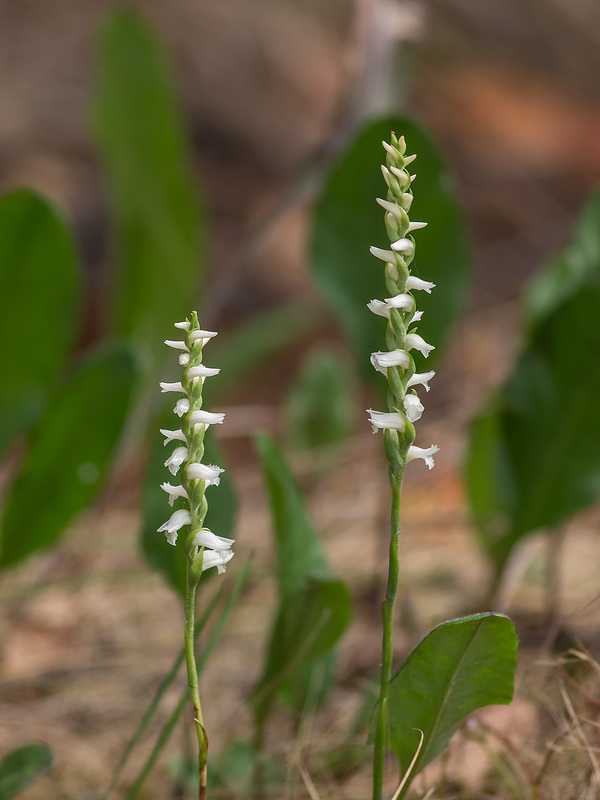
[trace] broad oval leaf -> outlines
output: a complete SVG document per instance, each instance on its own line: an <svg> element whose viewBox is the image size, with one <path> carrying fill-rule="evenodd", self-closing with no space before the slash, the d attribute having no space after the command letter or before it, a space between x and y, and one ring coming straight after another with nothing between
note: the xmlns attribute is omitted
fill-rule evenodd
<svg viewBox="0 0 600 800"><path fill-rule="evenodd" d="M115 328L119 335L135 336L156 361L163 357L162 341L170 335L173 322L184 318L199 286L202 267L203 226L198 193L192 175L191 158L166 58L156 34L142 16L132 9L120 9L110 15L102 33L100 53L99 78L94 107L94 125L108 178L114 228Z"/></svg>
<svg viewBox="0 0 600 800"><path fill-rule="evenodd" d="M465 229L452 195L449 178L435 147L424 131L408 118L390 117L371 122L362 129L348 150L334 166L323 187L316 209L312 235L311 264L317 284L336 313L353 348L363 374L370 380L375 380L369 359L371 353L383 349L385 321L368 311L367 304L373 298L383 299L386 295L382 262L370 255L369 246L389 247L385 232L383 209L376 202L377 197L385 198L387 189L380 170L386 154L380 142L389 140L391 130L405 136L409 153L416 153L414 195L410 219L428 222L428 227L415 233L416 251L413 269L415 275L437 284L430 296L421 291L417 293L418 308L425 312L418 332L436 347L426 367L438 357L449 326L455 319L464 299L467 279L468 257Z"/></svg>
<svg viewBox="0 0 600 800"><path fill-rule="evenodd" d="M411 775L415 775L443 751L464 719L478 709L491 704L509 704L513 697L518 641L512 622L504 614L482 613L442 623L432 630L411 653L391 681L389 699L390 746L397 757L401 772L406 771L419 746L420 730L423 734L423 744ZM404 797L410 782L399 796Z"/></svg>
<svg viewBox="0 0 600 800"><path fill-rule="evenodd" d="M0 800L11 800L19 794L38 778L44 774L53 766L54 756L51 750L43 744L31 743L18 748L11 752L0 761Z"/></svg>
<svg viewBox="0 0 600 800"><path fill-rule="evenodd" d="M80 271L72 238L66 224L56 210L43 198L28 190L17 190L0 198L0 295L2 306L0 317L0 398L0 454L14 437L31 426L40 416L47 401L48 391L71 346L74 334L80 294Z"/></svg>
<svg viewBox="0 0 600 800"><path fill-rule="evenodd" d="M168 545L163 533L158 533L158 529L174 511L168 504L168 496L159 486L165 482L173 482L173 477L163 465L175 445L164 447L164 439L158 428L172 428L176 419L170 405L162 417L162 424L158 424L145 476L142 492L142 527L140 545L143 554L149 566L160 573L168 584L183 597L186 590L186 561L181 547ZM208 510L204 525L218 535L230 538L234 528L237 512L236 496L229 470L224 470L219 487L209 487L207 491ZM203 463L223 466L223 459L210 428L205 437L205 452ZM212 574L214 569L205 574Z"/></svg>
<svg viewBox="0 0 600 800"><path fill-rule="evenodd" d="M0 563L2 568L16 564L38 549L47 547L54 543L76 515L90 503L100 488L109 468L126 420L131 396L138 377L137 361L131 348L123 344L114 344L91 354L51 400L46 413L33 435L23 466L8 497L2 521Z"/></svg>

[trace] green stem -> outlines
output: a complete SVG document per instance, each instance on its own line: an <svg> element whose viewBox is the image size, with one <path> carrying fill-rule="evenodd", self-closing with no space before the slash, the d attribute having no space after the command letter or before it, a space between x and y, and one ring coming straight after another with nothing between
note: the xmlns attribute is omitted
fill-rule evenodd
<svg viewBox="0 0 600 800"><path fill-rule="evenodd" d="M375 733L373 764L373 800L382 800L385 757L389 735L388 726L388 701L389 689L392 673L393 649L393 636L395 609L399 579L400 500L404 470L403 466L390 471L392 493L391 516L391 532L386 597L382 605L383 634L382 639L382 659L379 697Z"/></svg>
<svg viewBox="0 0 600 800"><path fill-rule="evenodd" d="M186 569L186 591L184 603L184 615L185 619L184 632L184 646L190 698L193 704L194 718L198 741L199 777L199 800L203 800L206 796L206 762L208 741L205 732L198 686L198 674L194 649L195 605L196 591L199 579L193 576L190 562L188 561Z"/></svg>

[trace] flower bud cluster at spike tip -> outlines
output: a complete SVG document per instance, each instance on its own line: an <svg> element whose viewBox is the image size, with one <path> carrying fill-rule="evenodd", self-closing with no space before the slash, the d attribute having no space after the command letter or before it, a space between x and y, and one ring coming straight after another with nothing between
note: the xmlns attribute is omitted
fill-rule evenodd
<svg viewBox="0 0 600 800"><path fill-rule="evenodd" d="M386 375L389 385L388 412L368 410L369 418L374 433L383 429L386 435L386 451L391 462L405 463L421 457L431 470L434 456L438 449L435 445L425 449L414 446L414 423L421 417L424 407L414 387L420 386L429 392L429 382L436 372L416 373L413 357L414 350L426 358L434 348L417 333L414 324L421 320L422 312L417 310L417 304L413 293L421 291L430 294L436 284L411 274L411 266L415 257L416 243L412 234L425 227L428 223L410 220L409 214L413 198L411 185L416 176L410 174L406 168L415 160L416 155L406 155L406 142L392 133L390 142L382 142L386 159L381 171L387 187L387 196L376 200L383 210L386 231L389 241L389 248L371 247L370 253L385 264L385 287L389 296L383 300L373 299L367 305L371 312L388 320L386 340L388 351L372 353L371 359L374 369Z"/></svg>
<svg viewBox="0 0 600 800"><path fill-rule="evenodd" d="M219 573L225 572L225 566L233 556L233 540L218 536L203 526L207 510L206 490L210 485L218 486L223 469L217 466L202 463L205 430L211 425L223 424L224 413L206 411L202 407L202 392L205 379L219 373L219 369L207 367L202 362L204 344L218 334L199 328L197 315L194 311L189 319L174 325L186 335L184 340L166 340L165 345L179 352L179 362L183 369L181 381L160 384L161 392L173 392L180 395L174 407L174 412L180 421L180 428L173 430L160 430L165 437L165 446L175 441L177 445L164 463L173 476L180 475L180 484L162 483L161 487L168 495L168 501L171 506L179 499L182 504L158 530L165 533L168 543L175 546L180 532L185 529L183 534L185 555L197 577L205 570L216 567Z"/></svg>

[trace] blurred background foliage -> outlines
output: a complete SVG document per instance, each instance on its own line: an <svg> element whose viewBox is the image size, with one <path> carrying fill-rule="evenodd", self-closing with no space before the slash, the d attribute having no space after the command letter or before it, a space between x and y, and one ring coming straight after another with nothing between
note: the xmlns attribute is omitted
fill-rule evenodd
<svg viewBox="0 0 600 800"><path fill-rule="evenodd" d="M0 2L0 48L3 54L0 129L0 428L2 511L0 567L14 567L39 549L46 553L16 574L4 571L2 599L9 611L34 580L43 598L62 581L85 593L99 562L110 576L123 560L122 584L138 584L143 573L133 546L142 497L141 552L176 594L181 588L181 562L155 530L169 513L159 483L166 478L157 427L176 427L154 385L178 374L161 341L172 336L172 323L197 307L203 324L220 332L206 359L223 371L206 385L207 404L229 412L211 459L235 468L246 515L259 488L245 477L257 461L252 437L260 429L284 442L285 456L269 438L261 437L257 455L270 488L276 545L286 531L293 545L297 525L317 536L291 474L296 470L310 498L330 471L355 501L374 470L385 472L365 437L363 411L382 388L367 360L383 344L383 322L366 311L367 300L383 296L382 273L366 248L384 243L383 215L373 199L383 194L380 141L392 127L418 152L413 218L430 222L417 238L416 272L438 288L418 301L425 314L420 332L436 345L436 376L420 431L444 447L437 467L456 501L462 503L460 442L468 432L466 492L475 527L461 523L462 535L475 535L484 557L472 598L498 588L520 542L537 530L558 530L574 514L592 505L600 490L594 361L598 351L600 232L597 194L585 205L600 176L598 71L599 10L586 2L439 0L429 2L317 0L223 0L85 4L56 0L52 4ZM287 681L272 681L278 670L290 671L289 654L273 637L261 679L260 655L244 695L256 688L250 712L262 726L261 680L293 715L306 699L306 674L330 654L315 651ZM360 560L353 551L344 564L304 570L293 608L299 617L335 607L344 621L351 614L345 581ZM220 489L210 489L211 527L238 536L241 554L258 547L270 524L265 511L249 532L228 469ZM10 617L0 663L13 723L17 718L15 692L29 649L18 638L40 611L26 605L23 619ZM89 528L106 513L116 537L104 557L89 539ZM291 624L272 598L261 609L263 639ZM115 756L100 747L93 786L100 786ZM359 508L356 521L371 532L382 528L379 518ZM79 536L48 550L77 519ZM56 628L78 641L78 627L63 618ZM32 715L24 741L43 736ZM276 480L286 487L289 508L274 496ZM67 766L52 790L57 797L70 796L62 782ZM347 477L348 460L371 470ZM377 536L368 574L379 570ZM337 647L341 624L322 650ZM272 573L265 552L259 578ZM154 677L150 658L137 667ZM95 501L96 515L78 516ZM64 723L65 742L76 734Z"/></svg>

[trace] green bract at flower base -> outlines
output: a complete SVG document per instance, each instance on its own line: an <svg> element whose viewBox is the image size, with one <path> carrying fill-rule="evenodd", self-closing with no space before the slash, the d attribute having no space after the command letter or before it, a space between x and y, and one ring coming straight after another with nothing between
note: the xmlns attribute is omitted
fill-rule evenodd
<svg viewBox="0 0 600 800"><path fill-rule="evenodd" d="M223 469L214 465L203 464L205 430L211 425L224 423L224 413L204 411L202 393L205 380L219 373L219 369L207 367L202 362L204 344L218 334L200 328L196 312L192 312L188 320L174 324L176 328L185 332L185 340L166 340L166 345L180 352L179 362L183 369L181 381L160 384L162 392L172 392L182 395L174 407L174 412L181 420L181 427L173 430L160 430L165 437L165 445L175 441L177 445L165 463L172 475L180 475L180 484L162 483L161 488L167 493L170 506L180 499L183 503L157 531L165 533L169 545L182 546L186 559L186 590L184 603L185 623L184 635L187 672L198 738L199 764L199 799L206 797L206 768L208 740L204 726L198 687L198 679L194 648L195 601L197 587L203 572L213 567L222 573L233 556L232 547L234 540L216 535L203 526L207 511L206 489L212 485L218 486Z"/></svg>

